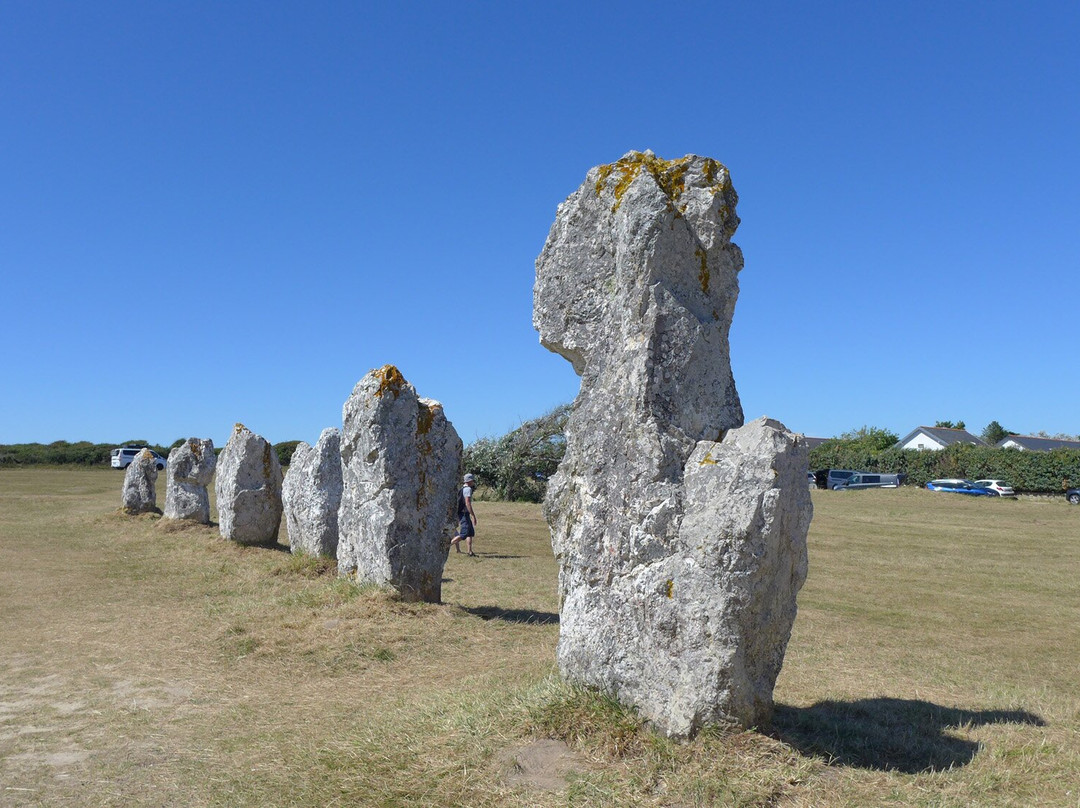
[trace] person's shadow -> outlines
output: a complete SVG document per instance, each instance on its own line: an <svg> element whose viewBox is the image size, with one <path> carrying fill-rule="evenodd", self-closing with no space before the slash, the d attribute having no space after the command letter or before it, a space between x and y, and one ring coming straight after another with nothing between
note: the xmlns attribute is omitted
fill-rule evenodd
<svg viewBox="0 0 1080 808"><path fill-rule="evenodd" d="M825 758L830 764L911 773L943 770L968 764L979 750L978 742L954 736L949 730L999 723L1012 723L1044 726L1045 722L1038 716L1022 710L968 710L945 707L925 701L890 698L873 698L853 701L823 701L806 708L775 705L771 734L804 754Z"/></svg>

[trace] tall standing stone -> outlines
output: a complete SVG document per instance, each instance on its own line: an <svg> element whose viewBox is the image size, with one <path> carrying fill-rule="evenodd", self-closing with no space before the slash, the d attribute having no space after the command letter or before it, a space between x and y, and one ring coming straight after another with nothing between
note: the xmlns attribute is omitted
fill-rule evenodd
<svg viewBox="0 0 1080 808"><path fill-rule="evenodd" d="M157 511L156 498L157 460L149 449L143 448L133 459L126 469L122 491L122 507L125 512L132 515Z"/></svg>
<svg viewBox="0 0 1080 808"><path fill-rule="evenodd" d="M183 444L172 449L168 457L166 497L164 516L171 519L188 520L204 524L210 524L210 507L208 487L213 477L217 459L211 439L188 438Z"/></svg>
<svg viewBox="0 0 1080 808"><path fill-rule="evenodd" d="M806 574L805 538L810 518L805 445L775 421L760 421L739 430L744 418L730 368L728 335L737 295L743 254L730 240L739 222L735 212L737 198L725 166L697 155L667 162L648 152L631 152L614 164L592 168L582 186L561 205L539 259L534 294L534 323L545 346L567 358L581 377L581 389L567 426L565 459L548 486L545 509L560 570L561 611L558 663L565 678L613 693L671 736L690 736L706 723L766 724L772 714L772 691L795 615L795 596Z"/></svg>
<svg viewBox="0 0 1080 808"><path fill-rule="evenodd" d="M277 456L269 442L238 423L218 459L215 485L220 532L223 537L242 544L268 544L276 541L282 514L282 501L281 497L282 471Z"/></svg>
<svg viewBox="0 0 1080 808"><path fill-rule="evenodd" d="M355 575L359 580L395 587L406 600L441 601L441 580L449 546L449 527L453 523L461 468L462 442L437 401L420 397L394 366L388 365L361 378L343 407L342 464L344 485L339 520L338 566L340 574Z"/></svg>
<svg viewBox="0 0 1080 808"><path fill-rule="evenodd" d="M314 448L302 440L294 451L283 482L282 496L291 552L311 555L336 557L339 536L338 517L343 487L340 446L340 431L334 427L323 430Z"/></svg>

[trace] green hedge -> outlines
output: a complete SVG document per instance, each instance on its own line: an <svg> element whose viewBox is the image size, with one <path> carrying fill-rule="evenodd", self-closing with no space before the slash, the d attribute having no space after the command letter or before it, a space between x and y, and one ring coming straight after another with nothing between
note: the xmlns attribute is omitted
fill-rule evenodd
<svg viewBox="0 0 1080 808"><path fill-rule="evenodd" d="M94 444L86 441L73 443L65 441L58 441L48 444L35 443L0 445L0 466L45 465L110 466L112 449L124 446L147 446L167 459L171 449L184 443L184 439L178 439L169 447L147 443L143 440L133 440L112 444ZM299 441L288 441L272 445L281 464L287 466ZM220 455L221 446L214 450Z"/></svg>
<svg viewBox="0 0 1080 808"><path fill-rule="evenodd" d="M903 473L907 475L906 484L920 486L935 478L1003 479L1019 492L1036 493L1060 493L1068 488L1080 486L1080 450L1060 449L1044 452L955 444L941 451L886 449L874 452L851 441L829 440L810 451L810 469L834 468L887 473Z"/></svg>
<svg viewBox="0 0 1080 808"><path fill-rule="evenodd" d="M85 441L77 442L57 441L49 444L33 443L5 445L0 443L0 466L31 465L65 465L106 466L110 465L112 449L121 446L147 446L167 458L169 449L158 445L149 444L144 441L130 441L113 444L95 444Z"/></svg>

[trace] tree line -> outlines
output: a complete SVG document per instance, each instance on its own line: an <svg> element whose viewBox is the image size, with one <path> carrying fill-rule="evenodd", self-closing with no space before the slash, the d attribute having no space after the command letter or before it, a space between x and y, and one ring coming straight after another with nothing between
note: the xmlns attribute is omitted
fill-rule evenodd
<svg viewBox="0 0 1080 808"><path fill-rule="evenodd" d="M119 443L102 443L57 441L47 444L38 443L0 444L0 466L48 465L111 466L111 453L114 448L127 446L146 447L167 458L171 450L183 444L187 438L179 438L167 447L142 440L132 440ZM288 465L299 441L286 441L272 445L282 465ZM215 452L220 453L223 447L216 447Z"/></svg>

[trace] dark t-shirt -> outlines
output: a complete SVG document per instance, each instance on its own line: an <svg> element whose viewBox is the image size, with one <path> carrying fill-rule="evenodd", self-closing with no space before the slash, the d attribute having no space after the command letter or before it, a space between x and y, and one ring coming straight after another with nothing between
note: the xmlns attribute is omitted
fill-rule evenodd
<svg viewBox="0 0 1080 808"><path fill-rule="evenodd" d="M470 486L466 485L461 490L459 493L458 504L458 517L463 516L469 513L466 503L466 499L471 499L473 490Z"/></svg>

